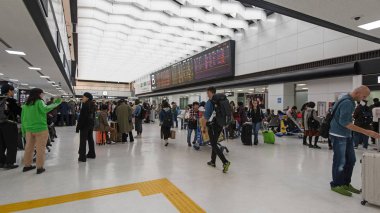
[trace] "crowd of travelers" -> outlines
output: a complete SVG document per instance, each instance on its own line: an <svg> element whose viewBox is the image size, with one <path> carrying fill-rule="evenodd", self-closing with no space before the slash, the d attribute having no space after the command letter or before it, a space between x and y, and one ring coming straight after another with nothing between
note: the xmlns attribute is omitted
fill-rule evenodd
<svg viewBox="0 0 380 213"><path fill-rule="evenodd" d="M0 167L7 169L17 168L16 161L17 148L20 138L25 138L23 173L37 168L37 175L45 172L44 164L46 147L57 137L54 126L76 126L76 132L80 134L79 156L78 161L83 162L96 158L95 145L100 140L105 140L106 144L112 144L116 142L126 143L128 139L131 144L137 138L141 138L143 131L143 123L153 123L158 117L161 133L161 137L165 142L165 147L169 146L169 139L174 138L172 128L178 128L187 130L187 143L189 147L195 146L207 137L208 144L212 147L211 160L206 164L212 167L216 167L216 156L223 162L223 172L227 172L231 164L226 158L219 143L221 135L226 138L235 138L240 136L243 126L248 123L251 125L253 145L259 145L259 131L270 129L278 134L298 132L303 140L303 144L311 148L321 149L318 143L321 136L328 139L329 148L334 151L331 190L340 194L348 196L360 192L351 185L352 172L356 161L354 149L362 144L364 149L368 148L370 139L373 144L380 138L378 131L379 125L380 103L378 98L373 99L373 104L368 107L366 99L370 93L369 89L362 85L330 105L325 117L319 116L315 102L307 102L299 109L295 106L275 112L269 109L262 109L260 104L255 100L250 100L246 105L242 102L229 102L225 94L217 94L215 87L208 87L207 92L208 100L204 102L194 102L181 111L177 103L166 100L156 106L148 103L143 103L139 100L130 101L122 99L116 102L96 102L90 93L84 93L80 103L73 100L65 101L60 98L52 98L45 103L43 90L36 88L32 89L24 105L20 107L14 97L14 88L7 84L1 87L0 106ZM94 140L94 131L100 132L101 137ZM137 134L133 137L133 128ZM32 164L35 157L36 165Z"/></svg>

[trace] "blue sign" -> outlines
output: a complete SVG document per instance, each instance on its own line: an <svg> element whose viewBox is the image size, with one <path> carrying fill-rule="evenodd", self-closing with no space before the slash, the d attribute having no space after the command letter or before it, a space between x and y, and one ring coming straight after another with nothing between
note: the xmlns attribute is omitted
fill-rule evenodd
<svg viewBox="0 0 380 213"><path fill-rule="evenodd" d="M278 98L277 99L277 103L282 103L282 98L280 97Z"/></svg>

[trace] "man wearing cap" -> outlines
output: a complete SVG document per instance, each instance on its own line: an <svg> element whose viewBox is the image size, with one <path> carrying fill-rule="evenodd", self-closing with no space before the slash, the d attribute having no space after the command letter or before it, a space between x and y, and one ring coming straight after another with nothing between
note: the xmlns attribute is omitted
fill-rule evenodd
<svg viewBox="0 0 380 213"><path fill-rule="evenodd" d="M6 84L1 87L1 91L0 104L3 100L5 104L2 112L0 109L0 113L4 113L7 118L6 121L0 123L0 168L13 169L18 167L18 165L15 165L17 152L18 131L17 122L17 116L21 116L21 108L17 105L17 101L13 98L14 94L14 87L8 84Z"/></svg>

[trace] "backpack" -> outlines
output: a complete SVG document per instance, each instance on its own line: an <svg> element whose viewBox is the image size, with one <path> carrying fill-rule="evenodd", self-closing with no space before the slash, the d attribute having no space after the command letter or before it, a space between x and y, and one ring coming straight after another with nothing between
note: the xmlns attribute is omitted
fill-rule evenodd
<svg viewBox="0 0 380 213"><path fill-rule="evenodd" d="M319 120L318 122L314 117L314 110L311 111L311 115L308 119L307 123L310 130L317 130L321 127L320 126Z"/></svg>
<svg viewBox="0 0 380 213"><path fill-rule="evenodd" d="M100 119L99 121L100 117L100 113L98 112L95 113L94 126L94 130L96 130L100 129Z"/></svg>
<svg viewBox="0 0 380 213"><path fill-rule="evenodd" d="M1 97L0 100L0 123L3 123L7 121L8 119L7 113L8 109L7 104L7 97Z"/></svg>
<svg viewBox="0 0 380 213"><path fill-rule="evenodd" d="M162 125L166 127L171 127L173 123L172 117L172 113L171 110L167 111L162 110L164 111L164 116Z"/></svg>
<svg viewBox="0 0 380 213"><path fill-rule="evenodd" d="M231 107L227 98L225 94L218 93L220 94L216 94L212 97L211 102L213 103L216 114L216 121L219 126L225 126L231 122L232 118L231 119L232 112Z"/></svg>
<svg viewBox="0 0 380 213"><path fill-rule="evenodd" d="M140 105L140 110L141 108L140 113L137 117L140 119L144 119L145 118L146 110L143 106Z"/></svg>
<svg viewBox="0 0 380 213"><path fill-rule="evenodd" d="M329 133L331 125L331 122L334 117L336 111L339 107L340 103L344 101L346 99L341 99L337 104L332 111L327 114L325 119L323 121L320 128L320 135L324 138L329 138Z"/></svg>

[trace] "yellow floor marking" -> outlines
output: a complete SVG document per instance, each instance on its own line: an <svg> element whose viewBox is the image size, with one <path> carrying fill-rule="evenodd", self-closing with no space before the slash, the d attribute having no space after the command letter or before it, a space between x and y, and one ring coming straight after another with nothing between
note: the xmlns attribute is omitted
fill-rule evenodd
<svg viewBox="0 0 380 213"><path fill-rule="evenodd" d="M161 193L181 212L192 213L202 213L206 211L204 210L193 201L185 194L167 179L161 179L143 182L107 188L87 191L64 195L40 199L8 204L4 205L0 205L0 213L19 211L55 205L70 202L104 196L114 194L137 190L144 196L148 196Z"/></svg>

